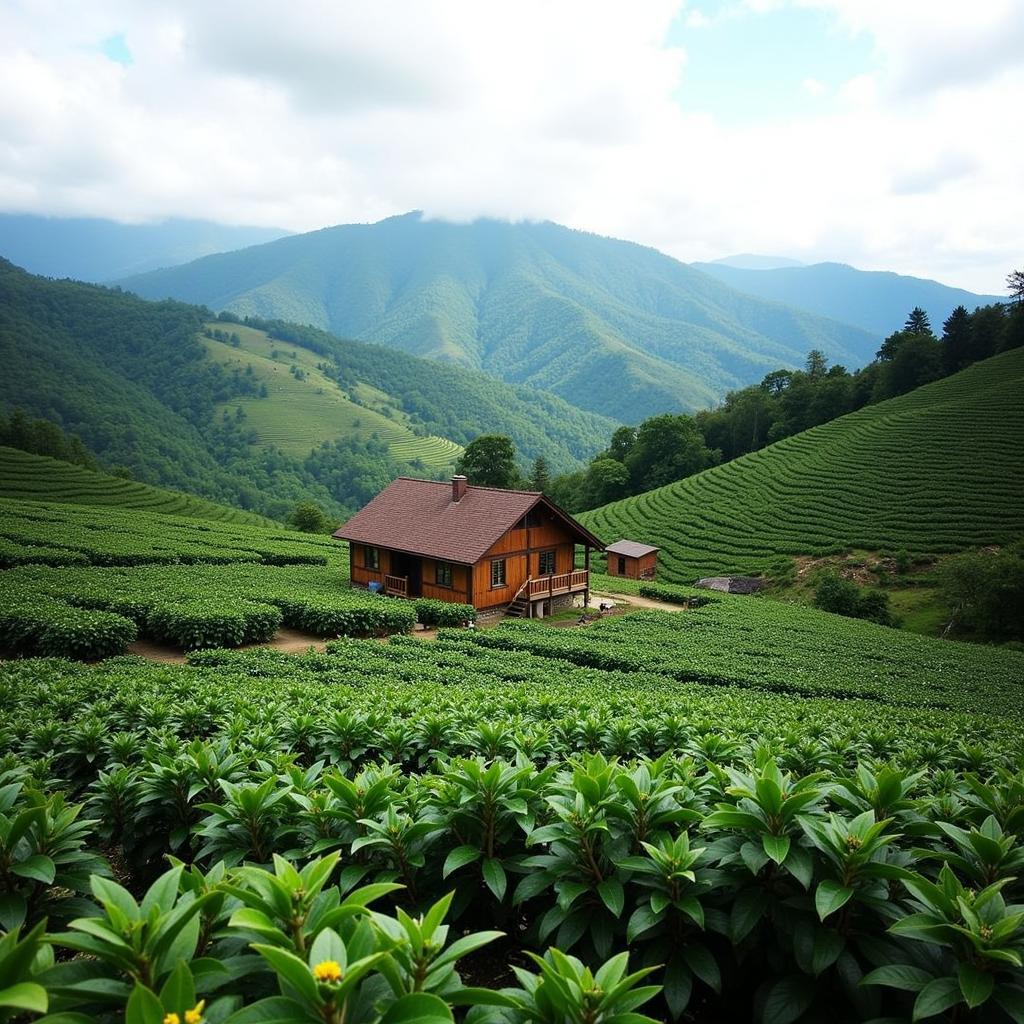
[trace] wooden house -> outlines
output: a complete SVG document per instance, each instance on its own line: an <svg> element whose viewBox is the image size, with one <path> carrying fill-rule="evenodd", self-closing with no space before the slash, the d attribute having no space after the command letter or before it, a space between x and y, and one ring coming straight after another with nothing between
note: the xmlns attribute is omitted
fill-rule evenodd
<svg viewBox="0 0 1024 1024"><path fill-rule="evenodd" d="M628 540L620 540L606 547L607 561L607 575L639 580L650 581L656 579L657 554L660 548Z"/></svg>
<svg viewBox="0 0 1024 1024"><path fill-rule="evenodd" d="M602 550L602 542L540 492L509 490L469 485L463 476L455 476L450 483L404 478L396 480L333 534L349 542L351 581L395 596L424 597L470 604L479 610L506 607L511 615L541 616L581 596L585 605L589 597L589 562L591 550ZM583 546L583 568L576 568L576 545Z"/></svg>

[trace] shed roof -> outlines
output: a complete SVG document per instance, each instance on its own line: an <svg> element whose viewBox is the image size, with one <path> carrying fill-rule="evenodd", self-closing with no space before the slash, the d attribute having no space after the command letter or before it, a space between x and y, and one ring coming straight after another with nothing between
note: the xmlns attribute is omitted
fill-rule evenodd
<svg viewBox="0 0 1024 1024"><path fill-rule="evenodd" d="M540 492L509 490L469 485L460 501L452 501L452 483L402 477L395 480L333 534L337 538L462 564L474 564L529 511L539 504L545 505L576 535L579 542L601 550L602 542Z"/></svg>
<svg viewBox="0 0 1024 1024"><path fill-rule="evenodd" d="M622 539L606 547L606 552L630 557L638 558L659 551L658 547L648 545L633 541Z"/></svg>

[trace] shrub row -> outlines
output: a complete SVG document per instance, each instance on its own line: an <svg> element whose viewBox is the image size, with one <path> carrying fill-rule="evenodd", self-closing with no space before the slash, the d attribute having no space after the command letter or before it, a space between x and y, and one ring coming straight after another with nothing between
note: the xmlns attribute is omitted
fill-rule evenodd
<svg viewBox="0 0 1024 1024"><path fill-rule="evenodd" d="M77 608L55 601L33 601L29 603L13 603L0 610L0 647L10 653L96 660L120 653L138 637L138 629L132 620L113 612Z"/></svg>
<svg viewBox="0 0 1024 1024"><path fill-rule="evenodd" d="M421 598L413 601L417 621L426 627L457 627L476 620L476 610L472 605L448 602L432 599Z"/></svg>

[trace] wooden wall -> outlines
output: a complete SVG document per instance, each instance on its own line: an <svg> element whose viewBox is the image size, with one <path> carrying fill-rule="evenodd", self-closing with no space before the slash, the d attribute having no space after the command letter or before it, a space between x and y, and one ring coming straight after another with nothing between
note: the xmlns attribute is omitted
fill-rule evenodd
<svg viewBox="0 0 1024 1024"><path fill-rule="evenodd" d="M657 551L637 558L627 556L624 558L625 564L625 572L619 574L618 567L618 560L620 556L613 553L607 553L607 574L613 576L620 576L634 580L641 579L643 573L649 571L647 578L653 580L656 574Z"/></svg>
<svg viewBox="0 0 1024 1024"><path fill-rule="evenodd" d="M452 583L451 587L440 586L435 583L437 561L430 559L422 558L422 583L421 588L423 597L459 603L468 603L468 592L467 587L469 576L469 568L465 566L452 564Z"/></svg>

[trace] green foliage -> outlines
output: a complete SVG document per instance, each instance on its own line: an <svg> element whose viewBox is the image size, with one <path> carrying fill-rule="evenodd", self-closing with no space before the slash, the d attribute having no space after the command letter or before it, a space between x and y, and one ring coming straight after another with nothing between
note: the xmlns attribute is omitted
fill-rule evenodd
<svg viewBox="0 0 1024 1024"><path fill-rule="evenodd" d="M710 603L713 599L708 596L706 592L692 588L669 584L641 582L638 588L639 595L648 598L688 608L695 608Z"/></svg>
<svg viewBox="0 0 1024 1024"><path fill-rule="evenodd" d="M866 619L884 625L893 625L894 621L889 606L889 597L882 591L862 590L854 581L846 579L835 572L825 572L816 586L814 602L815 606L821 610L854 618Z"/></svg>
<svg viewBox="0 0 1024 1024"><path fill-rule="evenodd" d="M77 436L65 434L59 427L45 419L29 419L21 409L15 409L9 418L0 417L0 445L36 455L45 456L89 469L99 469L96 461Z"/></svg>
<svg viewBox="0 0 1024 1024"><path fill-rule="evenodd" d="M427 627L457 627L476 620L476 609L470 605L431 599L419 598L412 601L412 605L415 611L416 621Z"/></svg>
<svg viewBox="0 0 1024 1024"><path fill-rule="evenodd" d="M995 640L1024 640L1024 543L1019 542L997 553L983 552L962 554L944 563L938 575L940 592L952 613L954 623L983 637Z"/></svg>
<svg viewBox="0 0 1024 1024"><path fill-rule="evenodd" d="M516 462L516 452L512 440L507 436L488 434L476 438L470 442L456 464L456 472L466 476L470 484L502 488L516 488L521 486L523 481Z"/></svg>
<svg viewBox="0 0 1024 1024"><path fill-rule="evenodd" d="M762 572L779 556L838 554L853 548L875 551L907 550L911 554L954 552L983 545L1009 543L1024 534L1024 492L1016 483L1024 474L1024 408L1018 398L1024 374L1024 351L1014 350L976 364L962 372L891 401L871 406L674 484L582 514L580 521L608 543L625 536L659 546L659 574L665 582L686 583L702 576Z"/></svg>
<svg viewBox="0 0 1024 1024"><path fill-rule="evenodd" d="M328 530L330 523L323 509L314 502L301 502L294 510L290 518L292 524L301 531L307 533L323 533Z"/></svg>

